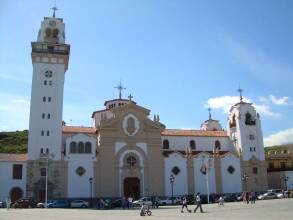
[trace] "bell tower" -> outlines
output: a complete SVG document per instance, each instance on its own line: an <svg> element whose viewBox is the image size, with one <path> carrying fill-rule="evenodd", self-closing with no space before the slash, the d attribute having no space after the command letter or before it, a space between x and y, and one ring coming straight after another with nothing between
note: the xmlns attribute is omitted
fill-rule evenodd
<svg viewBox="0 0 293 220"><path fill-rule="evenodd" d="M242 92L239 88L240 98L240 102L239 102L231 107L229 116L228 121L228 134L230 138L234 144L235 150L241 158L241 166L243 178L243 190L248 190L261 191L267 189L267 174L264 150L263 137L262 133L260 116L252 105L252 103L248 103L243 101Z"/></svg>
<svg viewBox="0 0 293 220"><path fill-rule="evenodd" d="M29 138L28 155L30 160L38 159L42 153L46 153L54 160L61 160L61 154L62 117L63 105L63 99L64 79L65 73L68 68L70 45L65 44L65 24L63 23L63 19L55 17L55 9L54 11L53 17L45 17L41 24L41 25L38 35L37 41L31 43L32 49L31 55L33 67L33 72L31 98L30 113Z"/></svg>
<svg viewBox="0 0 293 220"><path fill-rule="evenodd" d="M33 69L30 110L28 147L27 180L27 196L35 198L39 200L44 201L45 192L50 192L49 197L57 198L62 196L66 196L66 178L61 176L67 176L63 159L62 150L62 123L63 101L63 96L65 73L68 68L68 63L70 51L70 45L65 43L65 25L62 18L55 18L56 7L53 7L54 12L52 17L45 17L41 24L38 34L37 40L31 43L32 50L31 54ZM49 190L44 190L45 182Z"/></svg>

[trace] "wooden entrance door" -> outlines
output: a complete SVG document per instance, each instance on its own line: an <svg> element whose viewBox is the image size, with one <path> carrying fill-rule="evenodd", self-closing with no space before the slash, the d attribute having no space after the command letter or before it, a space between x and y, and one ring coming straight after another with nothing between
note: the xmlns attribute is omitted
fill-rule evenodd
<svg viewBox="0 0 293 220"><path fill-rule="evenodd" d="M131 196L132 197L135 199L138 199L140 196L140 182L139 178L133 177L131 178L125 178L124 181L124 196L127 197Z"/></svg>

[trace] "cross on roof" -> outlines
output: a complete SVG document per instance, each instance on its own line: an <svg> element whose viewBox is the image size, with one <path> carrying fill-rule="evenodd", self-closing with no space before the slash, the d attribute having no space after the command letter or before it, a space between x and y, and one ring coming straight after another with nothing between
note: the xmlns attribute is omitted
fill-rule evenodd
<svg viewBox="0 0 293 220"><path fill-rule="evenodd" d="M131 94L128 96L130 102L131 101L132 101L133 96Z"/></svg>
<svg viewBox="0 0 293 220"><path fill-rule="evenodd" d="M54 7L50 8L53 10L53 16L55 19L55 11L59 9L55 6L57 5L55 3Z"/></svg>
<svg viewBox="0 0 293 220"><path fill-rule="evenodd" d="M239 87L237 91L239 92L240 96L240 102L244 101L243 100L242 94L243 90Z"/></svg>
<svg viewBox="0 0 293 220"><path fill-rule="evenodd" d="M211 119L211 108L209 106L208 110L209 114L209 119Z"/></svg>
<svg viewBox="0 0 293 220"><path fill-rule="evenodd" d="M119 85L113 88L117 88L119 92L119 99L123 98L122 97L122 90L125 89L127 89L123 87L121 83L121 80L119 84Z"/></svg>

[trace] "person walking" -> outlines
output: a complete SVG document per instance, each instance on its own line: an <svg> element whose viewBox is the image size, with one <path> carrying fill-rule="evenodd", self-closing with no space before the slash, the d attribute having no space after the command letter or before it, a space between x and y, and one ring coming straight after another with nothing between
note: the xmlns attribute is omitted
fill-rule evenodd
<svg viewBox="0 0 293 220"><path fill-rule="evenodd" d="M182 198L182 204L181 213L185 212L183 211L184 207L185 207L188 212L191 213L191 210L188 209L187 204L187 198L188 197L184 196Z"/></svg>
<svg viewBox="0 0 293 220"><path fill-rule="evenodd" d="M196 212L198 208L200 208L200 212L203 213L202 205L201 204L201 199L199 191L196 195L195 200L197 206L196 207L194 210L194 214Z"/></svg>

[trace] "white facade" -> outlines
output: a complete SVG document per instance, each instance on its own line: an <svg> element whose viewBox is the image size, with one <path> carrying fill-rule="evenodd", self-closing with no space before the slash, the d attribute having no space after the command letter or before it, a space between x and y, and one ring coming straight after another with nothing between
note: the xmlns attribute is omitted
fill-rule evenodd
<svg viewBox="0 0 293 220"><path fill-rule="evenodd" d="M68 198L83 198L90 197L90 192L91 186L89 181L90 177L94 179L94 163L96 160L96 154L95 156L96 148L96 140L92 137L87 135L81 134L70 136L66 139L66 149L67 155L65 158L66 161L68 161ZM87 143L91 143L91 152L86 153L86 152L79 153L77 152L73 153L70 148L70 144L75 141L77 148L78 152L79 143L83 143L84 147ZM79 169L81 169L81 173L79 173Z"/></svg>
<svg viewBox="0 0 293 220"><path fill-rule="evenodd" d="M173 191L174 195L183 195L188 194L187 175L187 168L186 159L182 155L178 153L176 153L169 155L170 156L165 159L165 194L168 195L172 195L172 190L169 178L172 173L175 177L173 187ZM172 171L176 166L179 170L179 173L175 176Z"/></svg>
<svg viewBox="0 0 293 220"><path fill-rule="evenodd" d="M11 196L10 193L13 188L20 188L23 193L23 196L27 195L26 194L26 171L27 173L26 166L26 162L8 161L10 162L0 162L0 201L4 200L7 198ZM22 178L20 179L13 179L13 165L16 164L21 164L22 166Z"/></svg>
<svg viewBox="0 0 293 220"><path fill-rule="evenodd" d="M222 185L223 189L223 193L229 193L242 192L241 172L240 161L240 159L234 155L230 153L227 153L221 160L221 172L223 183ZM228 170L229 167L233 167L234 170L235 171L230 173Z"/></svg>

